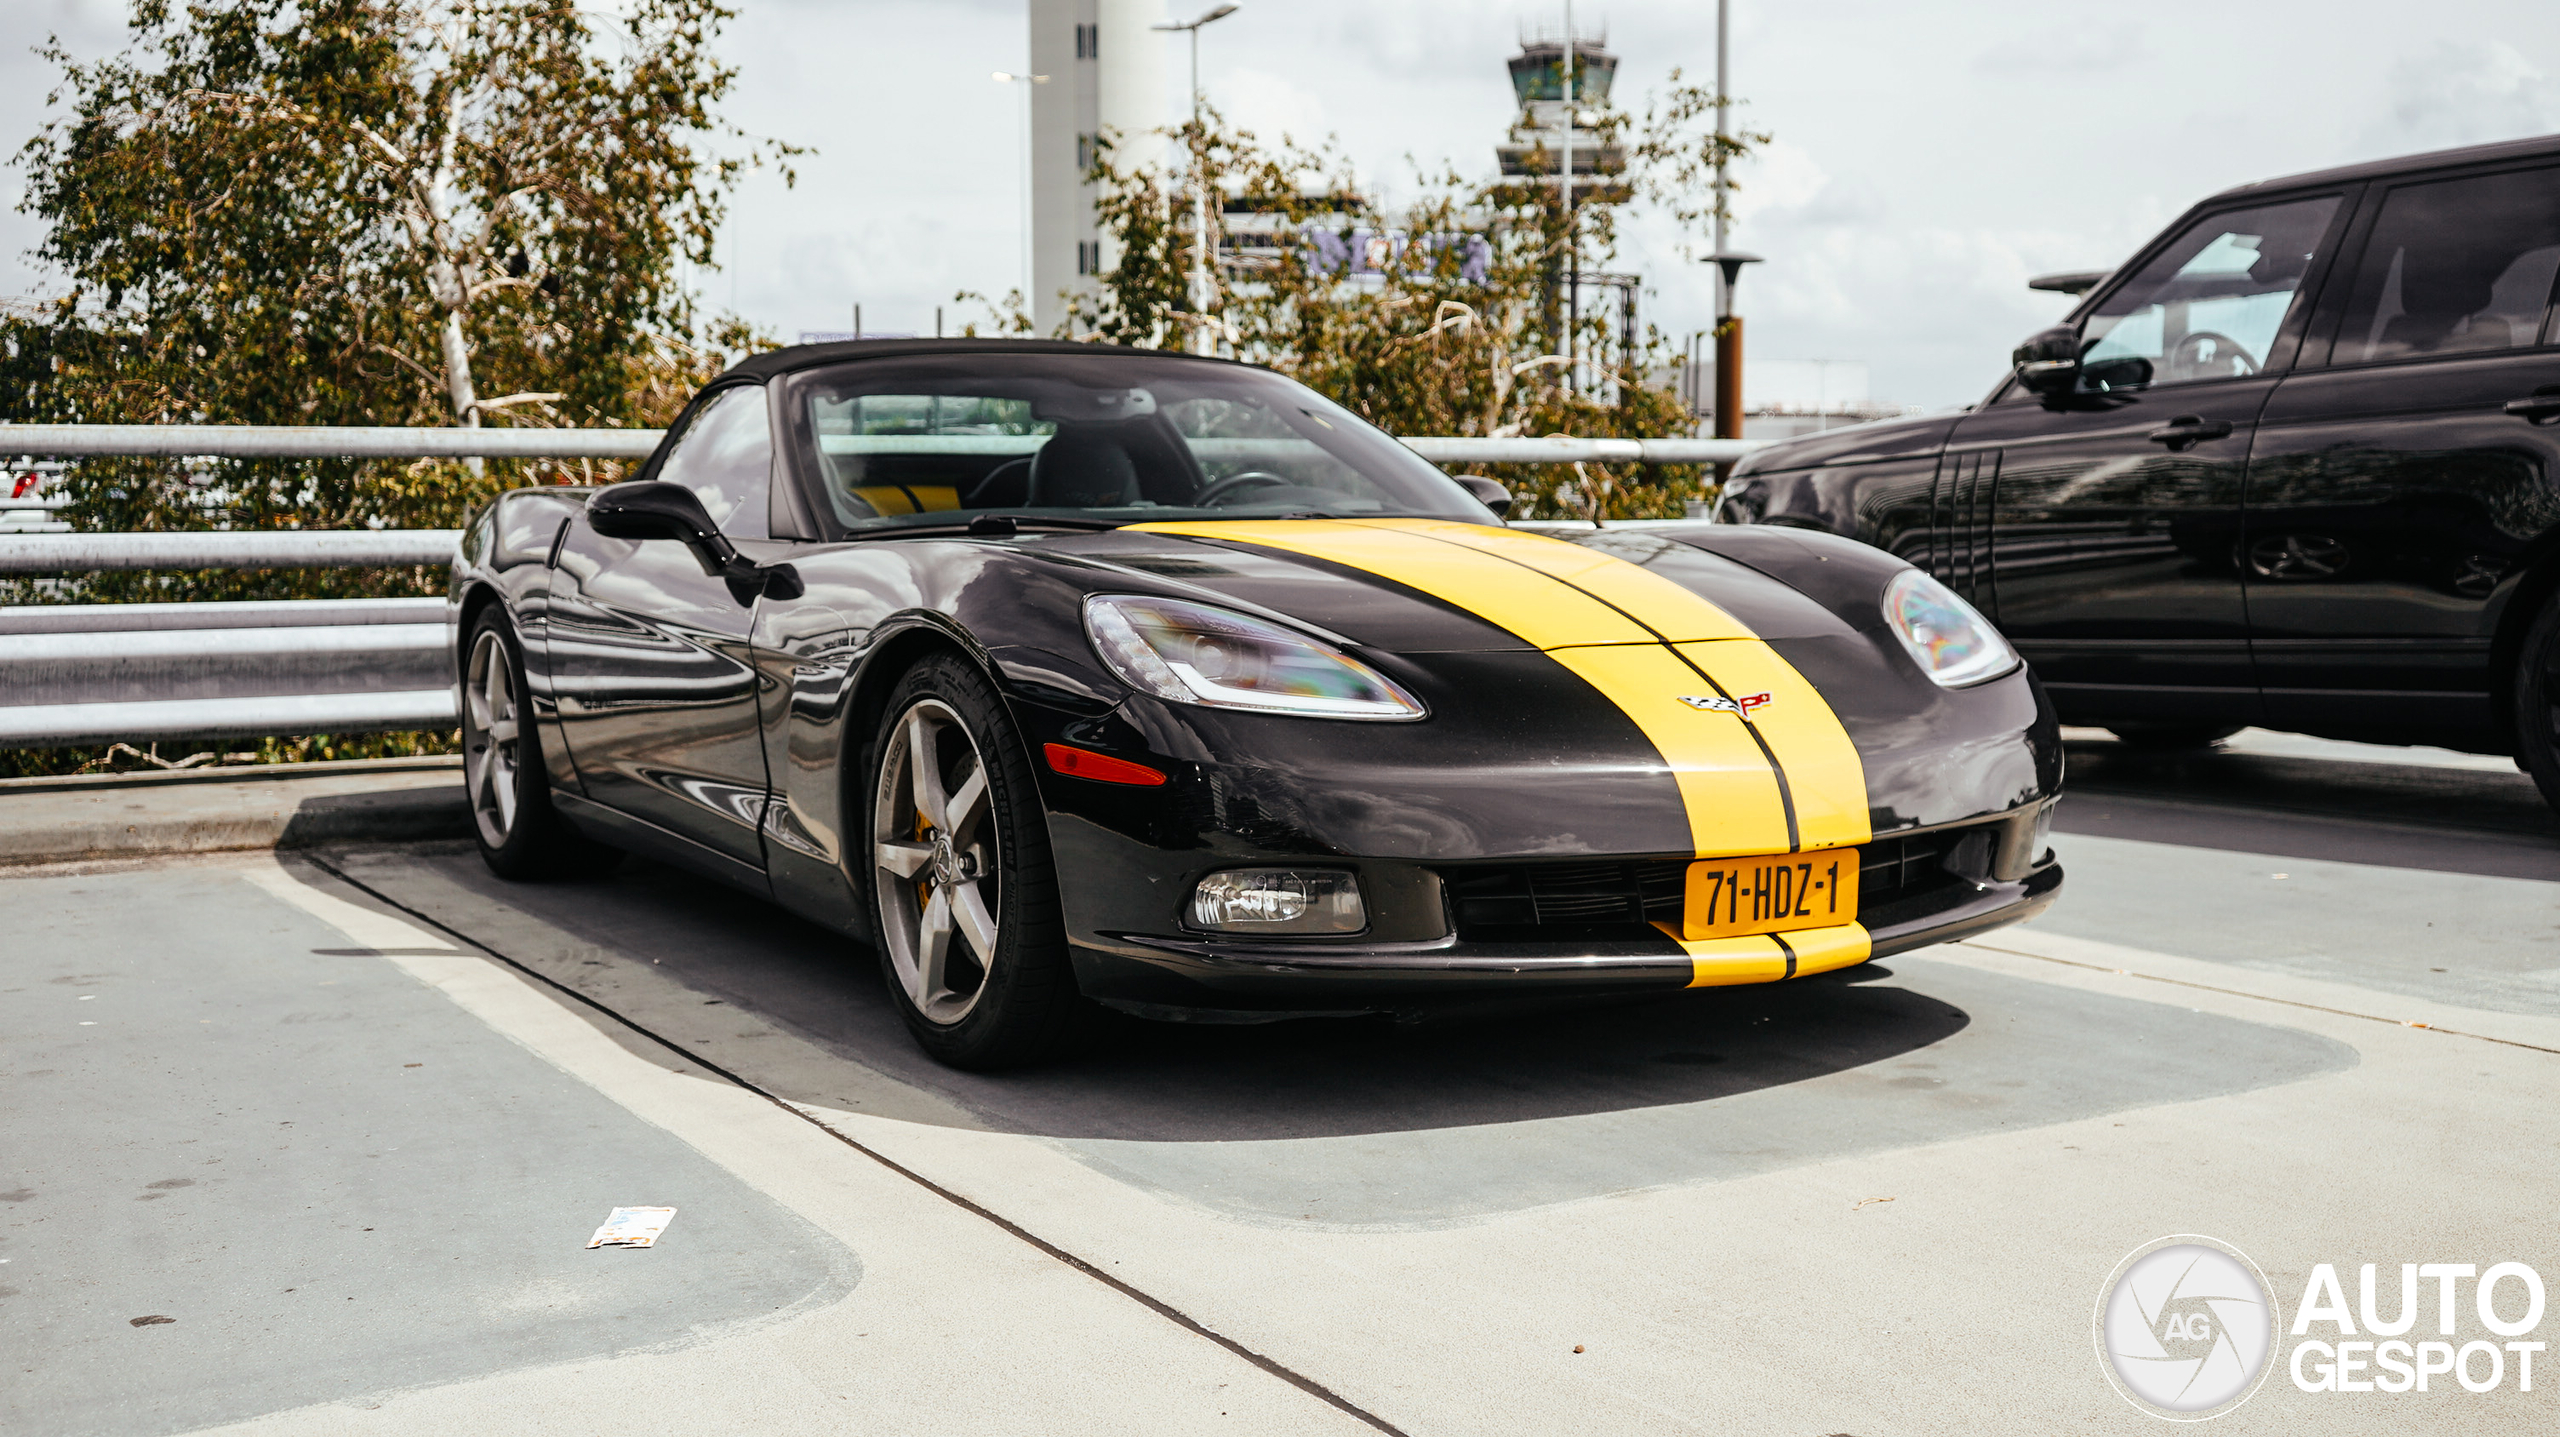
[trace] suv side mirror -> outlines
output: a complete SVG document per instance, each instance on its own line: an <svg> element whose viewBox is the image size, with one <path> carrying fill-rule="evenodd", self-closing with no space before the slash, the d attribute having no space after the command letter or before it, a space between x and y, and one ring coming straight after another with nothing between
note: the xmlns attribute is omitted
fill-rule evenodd
<svg viewBox="0 0 2560 1437"><path fill-rule="evenodd" d="M2068 325L2043 330L2030 337L2013 351L2013 363L2021 386L2034 394L2053 394L2069 392L2075 385L2080 373L2080 339L2077 331Z"/></svg>
<svg viewBox="0 0 2560 1437"><path fill-rule="evenodd" d="M739 553L720 531L692 490L668 480L613 484L598 490L586 504L589 526L602 536L634 540L674 540L686 544L707 576L722 578L740 604L750 603L758 592L780 598L798 597L801 588L796 573L789 564L759 565Z"/></svg>
<svg viewBox="0 0 2560 1437"><path fill-rule="evenodd" d="M1506 517L1513 504L1513 498L1507 487L1489 477L1478 475L1459 475L1454 477L1459 485L1493 512L1498 517Z"/></svg>

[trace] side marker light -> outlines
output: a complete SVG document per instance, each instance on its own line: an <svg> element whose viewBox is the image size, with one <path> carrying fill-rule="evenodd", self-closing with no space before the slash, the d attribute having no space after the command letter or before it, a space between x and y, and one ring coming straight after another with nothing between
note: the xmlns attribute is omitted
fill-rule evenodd
<svg viewBox="0 0 2560 1437"><path fill-rule="evenodd" d="M1102 782L1138 786L1162 786L1168 782L1167 775L1156 769L1137 763L1057 743L1046 743L1044 747L1044 755L1049 766L1055 771L1069 776Z"/></svg>

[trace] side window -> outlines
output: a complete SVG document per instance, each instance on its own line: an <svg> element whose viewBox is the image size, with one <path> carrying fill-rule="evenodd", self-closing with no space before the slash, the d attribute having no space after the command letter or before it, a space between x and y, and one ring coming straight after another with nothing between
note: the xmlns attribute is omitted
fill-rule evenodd
<svg viewBox="0 0 2560 1437"><path fill-rule="evenodd" d="M695 493L724 534L733 539L770 538L768 506L772 452L765 388L750 384L727 390L694 415L656 477L684 485Z"/></svg>
<svg viewBox="0 0 2560 1437"><path fill-rule="evenodd" d="M2091 390L2138 389L2252 375L2266 363L2340 200L2332 196L2226 212L2198 221L2109 296L2083 327L2082 385Z"/></svg>
<svg viewBox="0 0 2560 1437"><path fill-rule="evenodd" d="M2525 347L2539 342L2560 264L2560 170L2544 169L2393 187L2383 201L2358 267L2330 362L2344 364Z"/></svg>

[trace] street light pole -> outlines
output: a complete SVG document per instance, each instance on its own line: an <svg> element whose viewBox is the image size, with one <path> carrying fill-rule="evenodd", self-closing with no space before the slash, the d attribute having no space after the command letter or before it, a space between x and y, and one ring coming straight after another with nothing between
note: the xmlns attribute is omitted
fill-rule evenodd
<svg viewBox="0 0 2560 1437"><path fill-rule="evenodd" d="M1019 154L1020 186L1018 196L1022 274L1021 297L1026 311L1031 303L1034 286L1033 227L1033 192L1031 104L1031 86L1050 82L1047 75L993 72L994 81L1018 84L1022 98Z"/></svg>
<svg viewBox="0 0 2560 1437"><path fill-rule="evenodd" d="M1742 266L1762 260L1757 254L1720 250L1712 258L1721 274L1724 314L1717 329L1717 396L1715 414L1715 438L1742 438L1742 373L1743 357L1742 318L1732 313L1732 298Z"/></svg>
<svg viewBox="0 0 2560 1437"><path fill-rule="evenodd" d="M1219 5L1188 22L1166 22L1151 27L1156 30L1187 32L1190 43L1191 121L1194 140L1195 237L1192 285L1194 311L1200 322L1194 324L1191 348L1197 353L1212 354L1216 348L1207 323L1215 295L1209 267L1210 236L1205 146L1200 143L1202 96L1198 75L1199 31L1206 25L1235 13L1241 6L1231 3Z"/></svg>
<svg viewBox="0 0 2560 1437"><path fill-rule="evenodd" d="M1728 146L1730 97L1728 75L1729 31L1729 0L1718 0L1715 111L1716 150L1713 261L1720 272L1717 301L1715 437L1742 438L1743 378L1742 320L1735 312L1735 290L1742 267L1760 257L1727 249L1727 201L1726 157Z"/></svg>
<svg viewBox="0 0 2560 1437"><path fill-rule="evenodd" d="M1714 175L1713 239L1715 252L1721 254L1726 250L1727 232L1726 204L1727 200L1726 157L1728 138L1729 93L1727 79L1729 0L1717 0L1715 117L1716 160ZM1731 313L1730 286L1719 289L1717 315L1720 320Z"/></svg>
<svg viewBox="0 0 2560 1437"><path fill-rule="evenodd" d="M1578 238L1575 209L1573 139L1577 98L1576 52L1572 0L1564 0L1564 56L1561 155L1559 192L1565 238L1566 330L1564 350L1567 360L1562 372L1565 391L1572 394L1577 389L1579 270Z"/></svg>

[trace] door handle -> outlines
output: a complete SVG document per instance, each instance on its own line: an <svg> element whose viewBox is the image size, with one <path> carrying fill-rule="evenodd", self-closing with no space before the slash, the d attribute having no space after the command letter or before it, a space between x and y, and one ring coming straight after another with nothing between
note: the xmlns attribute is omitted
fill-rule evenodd
<svg viewBox="0 0 2560 1437"><path fill-rule="evenodd" d="M2560 386L2546 386L2528 397L2509 401L2503 406L2505 413L2539 424L2550 418L2560 417Z"/></svg>
<svg viewBox="0 0 2560 1437"><path fill-rule="evenodd" d="M2175 449L2187 444L2230 436L2234 427L2231 422L2219 420L2208 422L2197 416L2177 416L2165 427L2152 431L2146 436L2151 442L2160 443Z"/></svg>

